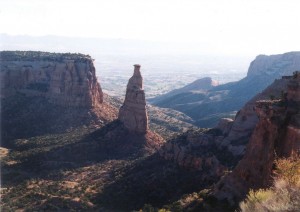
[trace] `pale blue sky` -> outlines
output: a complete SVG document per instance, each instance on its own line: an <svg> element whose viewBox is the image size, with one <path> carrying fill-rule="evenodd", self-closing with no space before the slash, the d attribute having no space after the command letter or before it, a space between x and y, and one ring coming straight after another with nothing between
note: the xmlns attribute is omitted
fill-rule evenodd
<svg viewBox="0 0 300 212"><path fill-rule="evenodd" d="M203 44L204 50L221 53L232 54L253 54L264 53L269 54L300 50L300 11L300 1L294 0L176 0L92 0L0 0L0 32L15 35L19 34L34 35L59 35L68 36L134 39L155 41L190 42L199 45Z"/></svg>

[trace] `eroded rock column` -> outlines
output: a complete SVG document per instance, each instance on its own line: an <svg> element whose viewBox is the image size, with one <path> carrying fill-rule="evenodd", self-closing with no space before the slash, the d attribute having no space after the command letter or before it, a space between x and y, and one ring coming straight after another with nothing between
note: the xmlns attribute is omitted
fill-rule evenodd
<svg viewBox="0 0 300 212"><path fill-rule="evenodd" d="M124 102L119 111L119 119L129 131L137 133L146 133L148 129L148 118L147 114L146 105L145 94L143 88L143 79L141 75L140 69L140 65L135 64L134 67L134 72L127 85L126 94Z"/></svg>

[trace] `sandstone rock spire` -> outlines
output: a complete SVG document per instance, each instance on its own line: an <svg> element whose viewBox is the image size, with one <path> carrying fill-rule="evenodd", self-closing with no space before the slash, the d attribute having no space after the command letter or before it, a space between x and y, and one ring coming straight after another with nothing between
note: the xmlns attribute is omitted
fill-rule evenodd
<svg viewBox="0 0 300 212"><path fill-rule="evenodd" d="M136 64L134 67L134 72L127 85L126 94L124 102L119 111L119 119L129 131L137 133L141 133L143 134L147 132L148 128L148 117L147 113L146 106L145 94L143 88L143 79L141 75L140 69L140 65Z"/></svg>

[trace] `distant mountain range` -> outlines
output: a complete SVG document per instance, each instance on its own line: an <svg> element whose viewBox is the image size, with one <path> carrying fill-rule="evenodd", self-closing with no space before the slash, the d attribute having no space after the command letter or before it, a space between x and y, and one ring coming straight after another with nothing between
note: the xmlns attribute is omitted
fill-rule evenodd
<svg viewBox="0 0 300 212"><path fill-rule="evenodd" d="M193 118L200 127L211 127L215 126L220 118L234 116L237 111L249 100L255 95L263 90L275 80L285 75L290 75L295 71L300 69L300 52L288 52L288 53L266 56L268 55L259 55L251 63L246 77L238 81L216 86L206 87L206 89L201 88L197 89L193 86L197 81L191 84L161 96L156 97L150 100L151 103L157 106L162 107L171 108L182 112Z"/></svg>

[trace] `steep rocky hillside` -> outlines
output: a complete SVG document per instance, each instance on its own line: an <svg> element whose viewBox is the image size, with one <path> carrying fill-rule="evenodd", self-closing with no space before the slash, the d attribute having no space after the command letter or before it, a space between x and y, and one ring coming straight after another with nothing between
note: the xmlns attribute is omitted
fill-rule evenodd
<svg viewBox="0 0 300 212"><path fill-rule="evenodd" d="M156 132L166 139L168 139L181 133L185 132L190 129L195 129L199 128L194 125L194 121L188 116L178 111L167 108L160 108L152 105L148 105L147 108L149 116L149 127L151 130Z"/></svg>
<svg viewBox="0 0 300 212"><path fill-rule="evenodd" d="M161 150L159 155L168 160L173 161L180 166L185 167L192 167L198 170L206 169L205 175L213 179L217 179L223 176L217 184L209 184L206 189L186 196L177 201L185 211L235 211L250 189L256 190L262 188L266 188L272 185L277 167L275 160L282 159L299 155L300 151L300 120L299 113L300 109L299 105L300 99L300 76L299 72L295 72L293 76L285 77L281 80L277 80L263 92L266 98L266 94L273 95L272 91L278 88L283 89L281 95L272 99L268 98L262 100L262 96L257 95L256 101L251 103L252 109L249 118L244 110L244 121L255 128L250 134L250 140L246 148L245 154L239 162L240 156L232 149L235 145L242 146L237 143L244 140L238 139L228 145L228 138L226 134L231 133L233 126L241 124L241 120L237 119L234 121L226 120L222 120L217 128L197 133L193 131L180 138L167 142ZM257 114L257 119L256 124L254 124L253 113ZM286 174L294 180L292 172ZM289 199L296 199L300 196L294 196ZM295 174L299 172L290 167ZM233 134L240 133L236 129ZM243 126L240 132L243 132ZM281 168L285 165L281 164ZM289 194L293 194L292 190Z"/></svg>
<svg viewBox="0 0 300 212"><path fill-rule="evenodd" d="M245 197L250 188L255 189L266 187L271 185L272 181L272 171L274 168L276 158L286 158L300 153L300 118L299 114L300 110L300 73L296 72L290 80L289 78L287 91L281 99L277 100L267 100L257 101L256 106L256 111L259 117L259 121L256 126L246 150L246 154L233 171L233 172L221 180L215 188L215 194L218 199L225 199L232 204Z"/></svg>
<svg viewBox="0 0 300 212"><path fill-rule="evenodd" d="M229 118L225 118L221 119L216 127L211 129L206 129L190 130L177 137L168 141L163 147L160 152L161 156L166 159L173 161L183 167L193 167L196 169L201 169L207 166L205 161L208 159L213 161L208 169L212 172L215 177L222 175L222 171L220 175L220 170L230 170L234 167L244 154L247 145L256 125L259 121L258 116L254 109L257 101L261 100L270 99L271 95L273 98L278 99L282 97L282 93L287 90L287 86L290 79L286 77L283 78L276 80L267 88L263 92L258 94L247 103L245 105L237 114L234 120Z"/></svg>
<svg viewBox="0 0 300 212"><path fill-rule="evenodd" d="M198 90L198 92L195 91L175 93L175 95L167 96L165 102L160 96L151 100L151 103L158 106L167 107L183 112L195 120L196 124L201 127L214 127L220 118L225 117L233 116L241 107L255 95L260 92L273 82L276 79L282 76L291 74L296 70L300 70L300 52L291 52L283 54L266 56L267 55L258 55L250 65L247 76L243 79L239 81L213 87L208 91Z"/></svg>

